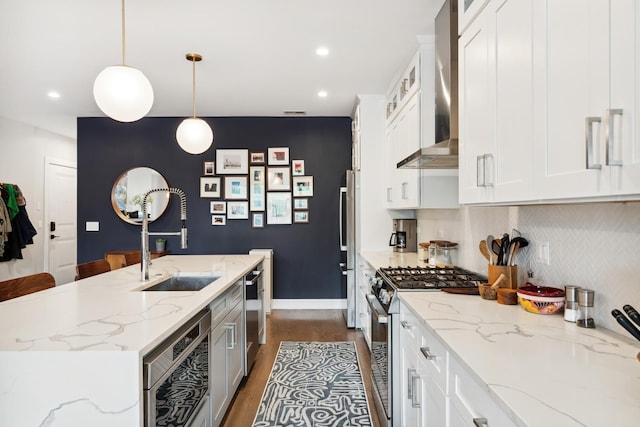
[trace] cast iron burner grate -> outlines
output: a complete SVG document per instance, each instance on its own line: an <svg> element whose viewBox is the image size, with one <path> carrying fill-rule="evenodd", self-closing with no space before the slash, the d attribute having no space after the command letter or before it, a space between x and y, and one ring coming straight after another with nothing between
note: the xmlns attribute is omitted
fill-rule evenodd
<svg viewBox="0 0 640 427"><path fill-rule="evenodd" d="M391 283L396 289L403 290L434 290L446 288L466 288L477 287L479 283L485 283L487 278L459 267L441 268L403 267L389 267L380 269L380 271Z"/></svg>

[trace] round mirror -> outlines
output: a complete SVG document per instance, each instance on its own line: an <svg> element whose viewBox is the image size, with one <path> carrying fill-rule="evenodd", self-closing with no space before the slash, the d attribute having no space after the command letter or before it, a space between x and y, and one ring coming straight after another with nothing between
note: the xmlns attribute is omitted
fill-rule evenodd
<svg viewBox="0 0 640 427"><path fill-rule="evenodd" d="M111 196L112 205L114 210L119 217L125 221L132 224L142 224L142 198L147 191L157 188L169 188L167 181L161 174L153 169L146 167L138 167L127 170L118 177L113 186ZM168 193L151 193L147 198L147 213L149 222L153 221L161 216L167 208L169 201Z"/></svg>

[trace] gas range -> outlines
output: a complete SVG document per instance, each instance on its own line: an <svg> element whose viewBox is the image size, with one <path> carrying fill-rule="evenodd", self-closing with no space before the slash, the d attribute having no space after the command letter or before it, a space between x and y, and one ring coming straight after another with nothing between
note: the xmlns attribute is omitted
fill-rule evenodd
<svg viewBox="0 0 640 427"><path fill-rule="evenodd" d="M447 288L475 288L481 283L486 283L486 277L458 267L386 267L378 270L371 290L388 314L395 292L399 291L403 292L408 291L412 292L419 291L438 291Z"/></svg>

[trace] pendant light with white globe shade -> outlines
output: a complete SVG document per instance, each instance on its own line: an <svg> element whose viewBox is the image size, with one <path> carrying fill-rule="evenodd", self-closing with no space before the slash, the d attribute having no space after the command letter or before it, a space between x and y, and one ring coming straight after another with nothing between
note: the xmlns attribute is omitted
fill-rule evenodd
<svg viewBox="0 0 640 427"><path fill-rule="evenodd" d="M193 63L193 95L192 99L193 117L188 118L183 120L176 130L176 138L179 146L185 151L191 154L200 154L206 151L211 147L213 140L213 131L206 121L196 117L196 111L195 92L196 88L195 81L195 63L202 60L202 55L195 53L188 53L185 58Z"/></svg>
<svg viewBox="0 0 640 427"><path fill-rule="evenodd" d="M126 65L125 30L125 0L122 0L122 65L115 65L105 68L95 79L93 91L95 101L102 112L112 119L122 122L134 122L145 116L151 109L154 98L153 89L148 79L140 70Z"/></svg>

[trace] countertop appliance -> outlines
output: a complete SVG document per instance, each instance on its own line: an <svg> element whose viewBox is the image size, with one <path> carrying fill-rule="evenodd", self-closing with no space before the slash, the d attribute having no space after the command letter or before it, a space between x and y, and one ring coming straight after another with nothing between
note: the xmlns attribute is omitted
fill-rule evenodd
<svg viewBox="0 0 640 427"><path fill-rule="evenodd" d="M353 169L346 171L346 186L340 188L339 214L339 241L340 249L344 256L343 261L339 264L342 275L346 277L346 294L347 308L343 311L346 323L348 328L355 328L356 322L356 296L355 275L356 253L356 226L355 222L356 214L356 177Z"/></svg>
<svg viewBox="0 0 640 427"><path fill-rule="evenodd" d="M457 0L446 0L435 19L435 140L435 144L418 150L397 164L397 168L458 168L458 17Z"/></svg>
<svg viewBox="0 0 640 427"><path fill-rule="evenodd" d="M377 269L376 276L372 281L372 291L368 298L369 308L371 312L371 375L373 385L375 406L382 425L393 426L393 412L401 410L393 406L399 402L394 402L392 394L394 381L400 382L397 371L398 367L399 355L397 351L398 345L394 345L394 340L398 340L401 324L394 318L399 312L399 303L396 296L397 292L439 291L446 288L473 288L487 281L486 277L458 267L437 268L423 267L389 267Z"/></svg>
<svg viewBox="0 0 640 427"><path fill-rule="evenodd" d="M161 425L190 425L193 420L204 412L207 419L209 411L208 403L209 387L209 352L211 324L211 310L205 309L168 338L148 355L144 357L143 366L145 426L149 427Z"/></svg>
<svg viewBox="0 0 640 427"><path fill-rule="evenodd" d="M393 250L396 252L417 252L417 220L413 219L393 219L393 232L390 237L389 246L393 246Z"/></svg>

